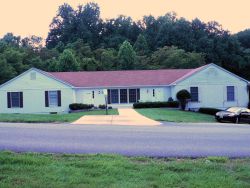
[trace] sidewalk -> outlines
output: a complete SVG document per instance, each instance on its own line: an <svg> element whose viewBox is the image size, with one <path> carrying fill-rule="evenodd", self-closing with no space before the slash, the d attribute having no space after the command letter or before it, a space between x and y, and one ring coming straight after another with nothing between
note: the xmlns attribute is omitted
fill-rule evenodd
<svg viewBox="0 0 250 188"><path fill-rule="evenodd" d="M71 124L85 124L89 125L93 124L98 125L126 125L145 126L153 126L160 125L161 123L148 118L140 114L133 109L127 108L121 108L123 109L118 109L119 115L94 115L84 116Z"/></svg>

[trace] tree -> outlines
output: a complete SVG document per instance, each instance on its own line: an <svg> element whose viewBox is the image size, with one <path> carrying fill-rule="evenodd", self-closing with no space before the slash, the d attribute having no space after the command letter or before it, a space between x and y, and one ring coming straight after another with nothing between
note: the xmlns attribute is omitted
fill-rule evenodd
<svg viewBox="0 0 250 188"><path fill-rule="evenodd" d="M16 73L12 66L8 64L6 60L0 56L0 68L1 66L0 73L0 83L3 83L7 81L17 75L16 74Z"/></svg>
<svg viewBox="0 0 250 188"><path fill-rule="evenodd" d="M142 34L140 34L137 39L133 47L135 51L138 56L143 56L148 54L149 50L149 48L147 42L145 38Z"/></svg>
<svg viewBox="0 0 250 188"><path fill-rule="evenodd" d="M162 48L160 48L152 54L150 63L149 64L151 68L156 69L177 68L195 68L201 66L205 64L204 55L200 53L190 52L186 52L182 49L178 49L177 47L172 46L170 47L166 46Z"/></svg>
<svg viewBox="0 0 250 188"><path fill-rule="evenodd" d="M65 49L61 55L59 57L59 61L57 67L58 70L61 71L75 71L79 70L80 66L79 68L79 64L76 59L76 58L71 50L67 49Z"/></svg>
<svg viewBox="0 0 250 188"><path fill-rule="evenodd" d="M129 70L134 69L135 59L136 61L136 55L135 51L134 51L132 46L128 41L124 41L119 50L118 55L119 62L120 66L121 69L125 70Z"/></svg>
<svg viewBox="0 0 250 188"><path fill-rule="evenodd" d="M183 110L185 110L187 102L187 100L191 98L191 96L189 92L187 90L183 89L183 90L178 91L176 95L176 96L180 103L182 111Z"/></svg>

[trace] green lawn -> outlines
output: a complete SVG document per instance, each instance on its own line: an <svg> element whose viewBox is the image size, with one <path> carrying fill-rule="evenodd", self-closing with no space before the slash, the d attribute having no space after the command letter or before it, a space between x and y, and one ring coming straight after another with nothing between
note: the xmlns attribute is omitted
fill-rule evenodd
<svg viewBox="0 0 250 188"><path fill-rule="evenodd" d="M91 188L100 187L126 188L133 187L145 188L150 187L198 187L207 188L218 187L222 188L245 187L250 187L250 159L232 159L214 157L197 159L172 159L164 158L160 159L141 157L125 157L118 155L70 155L26 153L22 153L0 152L0 187L87 187Z"/></svg>
<svg viewBox="0 0 250 188"><path fill-rule="evenodd" d="M103 115L105 114L105 110L94 110L90 111L76 113L64 114L0 114L0 122L27 122L29 123L38 122L36 123L41 122L45 123L48 122L72 122L78 119L82 116L87 115ZM117 115L118 113L117 109L109 109L108 112L111 115Z"/></svg>
<svg viewBox="0 0 250 188"><path fill-rule="evenodd" d="M152 119L159 121L180 122L215 122L214 116L195 112L191 112L178 110L162 108L148 108L146 109L136 109L136 111L145 116Z"/></svg>

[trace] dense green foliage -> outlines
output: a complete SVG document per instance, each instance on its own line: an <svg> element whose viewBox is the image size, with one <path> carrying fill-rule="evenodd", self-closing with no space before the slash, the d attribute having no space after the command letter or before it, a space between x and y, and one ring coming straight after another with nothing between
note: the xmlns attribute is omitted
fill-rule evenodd
<svg viewBox="0 0 250 188"><path fill-rule="evenodd" d="M75 103L73 103L69 105L70 110L77 110L90 109L94 107L94 105L90 104Z"/></svg>
<svg viewBox="0 0 250 188"><path fill-rule="evenodd" d="M68 3L60 6L56 15L53 19L50 25L50 30L46 39L46 46L43 45L43 40L39 37L33 36L24 38L8 33L0 40L0 84L17 75L31 67L35 67L47 71L76 71L85 70L90 71L95 70L99 71L104 70L151 69L174 68L194 68L209 63L215 63L245 78L250 79L250 31L246 30L234 35L225 30L216 22L211 22L205 23L198 19L189 21L184 18L178 18L175 13L168 13L157 18L150 15L144 16L142 20L135 22L130 17L120 16L116 18L106 20L100 19L100 9L98 5L94 3L88 3L85 5L81 5L74 10Z"/></svg>
<svg viewBox="0 0 250 188"><path fill-rule="evenodd" d="M250 159L229 159L225 157L211 157L196 159L182 159L160 158L138 157L126 157L118 155L106 155L102 154L90 155L45 154L33 153L14 153L5 151L0 153L0 187L89 187L93 188L102 187L102 188L109 187L117 188L138 187L150 188L155 187L176 187L205 188L218 187L222 188L245 187L250 187Z"/></svg>
<svg viewBox="0 0 250 188"><path fill-rule="evenodd" d="M187 102L188 102L187 100L191 98L191 94L187 90L183 89L183 90L178 91L176 95L176 98L179 100L181 107L182 110L185 110Z"/></svg>
<svg viewBox="0 0 250 188"><path fill-rule="evenodd" d="M174 109L158 108L146 108L144 109L136 109L136 111L145 116L151 119L158 121L178 122L182 122L186 123L190 122L194 123L205 122L215 122L215 120L214 116L205 114L197 113L198 112L183 111Z"/></svg>
<svg viewBox="0 0 250 188"><path fill-rule="evenodd" d="M133 108L137 109L142 108L165 108L163 107L168 108L178 108L179 106L179 102L177 101L169 101L165 102L141 102L135 103L133 104Z"/></svg>

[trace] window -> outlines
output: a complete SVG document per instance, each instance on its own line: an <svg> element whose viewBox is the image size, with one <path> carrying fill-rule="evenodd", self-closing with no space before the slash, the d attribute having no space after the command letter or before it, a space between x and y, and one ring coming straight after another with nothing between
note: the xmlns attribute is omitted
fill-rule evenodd
<svg viewBox="0 0 250 188"><path fill-rule="evenodd" d="M120 103L127 103L128 102L127 93L127 89L120 89Z"/></svg>
<svg viewBox="0 0 250 188"><path fill-rule="evenodd" d="M199 98L198 87L190 87L191 101L196 102L200 101L199 100Z"/></svg>
<svg viewBox="0 0 250 188"><path fill-rule="evenodd" d="M234 86L227 86L227 101L234 101L235 99L235 90Z"/></svg>
<svg viewBox="0 0 250 188"><path fill-rule="evenodd" d="M95 97L95 93L96 92L92 91L92 96L93 100Z"/></svg>
<svg viewBox="0 0 250 188"><path fill-rule="evenodd" d="M155 89L153 89L153 97L155 97Z"/></svg>
<svg viewBox="0 0 250 188"><path fill-rule="evenodd" d="M8 92L7 94L7 98L8 108L22 108L23 106L23 93L21 92Z"/></svg>
<svg viewBox="0 0 250 188"><path fill-rule="evenodd" d="M140 99L140 89L108 89L108 94L107 101L108 99L108 104L117 103L115 104L119 103L121 104L128 103L134 103L139 101Z"/></svg>
<svg viewBox="0 0 250 188"><path fill-rule="evenodd" d="M61 91L59 90L57 91L45 91L45 107L52 107L61 106Z"/></svg>
<svg viewBox="0 0 250 188"><path fill-rule="evenodd" d="M119 103L119 100L118 89L112 89L111 92L111 103Z"/></svg>
<svg viewBox="0 0 250 188"><path fill-rule="evenodd" d="M58 100L57 91L49 91L49 106L58 106Z"/></svg>
<svg viewBox="0 0 250 188"><path fill-rule="evenodd" d="M129 89L129 103L133 103L137 102L136 91L136 89Z"/></svg>

